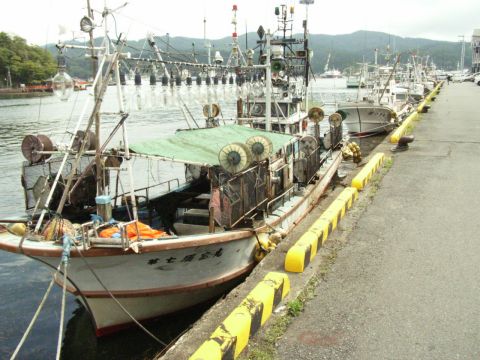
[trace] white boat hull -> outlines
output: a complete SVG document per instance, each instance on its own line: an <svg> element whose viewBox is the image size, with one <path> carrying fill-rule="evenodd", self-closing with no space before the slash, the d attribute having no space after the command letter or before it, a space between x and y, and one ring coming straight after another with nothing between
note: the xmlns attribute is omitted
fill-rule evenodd
<svg viewBox="0 0 480 360"><path fill-rule="evenodd" d="M337 112L341 113L344 117L343 125L346 125L350 134L366 134L390 132L394 128L395 124L392 115L393 110L386 106L369 104L352 103L352 104L342 104L338 106Z"/></svg>
<svg viewBox="0 0 480 360"><path fill-rule="evenodd" d="M76 296L90 312L94 320L96 332L98 336L110 333L132 322L132 320L111 297L109 292L122 304L135 319L141 321L176 312L205 302L228 290L253 269L256 238L250 236L239 240L201 246L134 254L82 257L72 256L68 267L68 290ZM46 257L36 258L54 267L58 266L58 258ZM59 276L55 279L59 285L63 285L63 277ZM94 272L102 282L102 284L96 279Z"/></svg>
<svg viewBox="0 0 480 360"><path fill-rule="evenodd" d="M152 319L187 309L208 301L217 297L233 288L242 279L233 279L223 284L213 287L181 293L165 295L142 297L128 297L118 298L118 301L129 311L132 316L139 321L144 321L148 319ZM87 298L88 304L79 298L85 307L89 309L95 322L96 332L96 336L103 336L131 326L133 324L131 319L111 298Z"/></svg>

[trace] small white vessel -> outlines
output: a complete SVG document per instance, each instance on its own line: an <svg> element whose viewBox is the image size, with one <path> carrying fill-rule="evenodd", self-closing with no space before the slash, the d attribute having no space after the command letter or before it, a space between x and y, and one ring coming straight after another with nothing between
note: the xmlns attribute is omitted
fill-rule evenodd
<svg viewBox="0 0 480 360"><path fill-rule="evenodd" d="M327 59L327 61L324 68L324 71L321 75L320 73L320 78L341 78L343 77L342 72L334 68L333 69L329 69L331 55L329 52Z"/></svg>

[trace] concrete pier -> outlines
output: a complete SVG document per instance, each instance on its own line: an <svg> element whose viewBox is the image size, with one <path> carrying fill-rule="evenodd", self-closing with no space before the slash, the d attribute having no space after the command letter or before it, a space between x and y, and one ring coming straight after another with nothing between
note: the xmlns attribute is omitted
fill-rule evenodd
<svg viewBox="0 0 480 360"><path fill-rule="evenodd" d="M428 114L423 114L414 130L415 140L409 151L394 155L393 166L382 180L338 255L334 265L316 289L316 296L306 303L304 311L292 321L285 334L277 340L276 359L480 359L480 107L480 87L471 83L445 84Z"/></svg>

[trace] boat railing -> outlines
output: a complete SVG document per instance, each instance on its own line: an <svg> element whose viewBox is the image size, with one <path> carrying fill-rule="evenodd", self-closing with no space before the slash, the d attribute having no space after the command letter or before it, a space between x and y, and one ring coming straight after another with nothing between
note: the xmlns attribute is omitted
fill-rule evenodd
<svg viewBox="0 0 480 360"><path fill-rule="evenodd" d="M140 197L143 196L147 202L150 198L151 192L152 189L157 188L163 186L166 188L165 193L168 193L172 191L172 184L176 183L176 188L180 188L180 181L177 177L169 180L152 185L135 189L134 190L135 195ZM129 196L130 192L126 192L121 194L117 194L113 196L114 206L116 206L118 198L123 199Z"/></svg>
<svg viewBox="0 0 480 360"><path fill-rule="evenodd" d="M293 183L290 187L285 190L279 195L274 198L267 203L267 214L271 214L274 210L272 208L280 203L281 203L282 206L285 205L285 202L290 200L293 194L294 190L294 186Z"/></svg>
<svg viewBox="0 0 480 360"><path fill-rule="evenodd" d="M92 247L108 247L121 248L127 250L130 246L130 240L128 235L127 226L134 224L138 221L136 219L131 221L122 223L114 224L119 228L120 237L113 238L104 238L99 236L99 230L110 224L91 222L83 223L81 227L82 237L82 245L84 250L87 250ZM93 234L90 233L93 231Z"/></svg>

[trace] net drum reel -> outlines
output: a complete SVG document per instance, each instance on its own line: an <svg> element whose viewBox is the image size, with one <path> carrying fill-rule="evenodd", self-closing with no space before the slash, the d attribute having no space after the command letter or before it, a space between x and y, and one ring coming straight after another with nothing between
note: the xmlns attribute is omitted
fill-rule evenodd
<svg viewBox="0 0 480 360"><path fill-rule="evenodd" d="M308 135L306 135L301 138L299 142L300 144L300 150L305 156L309 156L311 154L317 149L318 145L317 139L315 137Z"/></svg>
<svg viewBox="0 0 480 360"><path fill-rule="evenodd" d="M320 130L319 123L323 120L325 115L323 110L319 107L312 107L308 112L307 116L314 125L315 135L315 136L318 140L320 137Z"/></svg>
<svg viewBox="0 0 480 360"><path fill-rule="evenodd" d="M339 113L334 113L330 115L328 119L330 127L330 131L331 145L332 149L337 147L339 143L341 143L343 136L343 128L342 124L343 122L343 118L341 114Z"/></svg>
<svg viewBox="0 0 480 360"><path fill-rule="evenodd" d="M214 104L209 105L209 104L204 105L203 108L203 115L207 118L213 118L217 117L220 113L220 107L219 105L214 103ZM211 106L211 111L210 109Z"/></svg>
<svg viewBox="0 0 480 360"><path fill-rule="evenodd" d="M234 143L224 146L220 151L218 157L220 165L228 172L233 175L240 172L245 170L249 167L253 160L253 156L249 148L246 144L240 143Z"/></svg>
<svg viewBox="0 0 480 360"><path fill-rule="evenodd" d="M203 115L204 115L206 119L207 127L214 127L219 126L219 124L218 119L216 119L220 114L221 110L219 105L214 103L215 104L207 104L203 106Z"/></svg>
<svg viewBox="0 0 480 360"><path fill-rule="evenodd" d="M256 103L252 105L250 109L250 115L254 117L263 117L265 113L265 104L263 103Z"/></svg>
<svg viewBox="0 0 480 360"><path fill-rule="evenodd" d="M260 135L256 135L258 136L253 136L246 140L246 144L251 152L254 161L259 162L267 159L273 152L273 145L271 141L268 137Z"/></svg>
<svg viewBox="0 0 480 360"><path fill-rule="evenodd" d="M90 130L86 132L82 130L78 130L76 134L75 135L74 140L72 146L72 150L76 151L78 152L81 148L82 142L86 142L85 143L84 151L95 150L95 144L96 136L94 132L90 131Z"/></svg>
<svg viewBox="0 0 480 360"><path fill-rule="evenodd" d="M38 152L49 151L53 151L54 147L53 143L50 138L45 135L38 134L40 135L27 135L23 140L21 146L22 153L27 160L32 164L38 163L46 160L50 158L52 154L43 154Z"/></svg>

